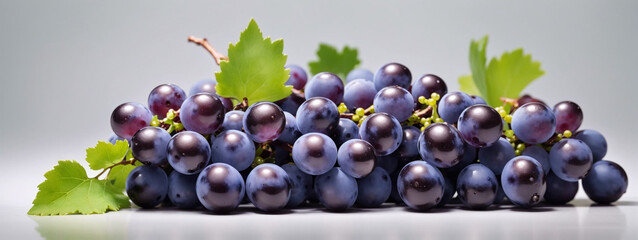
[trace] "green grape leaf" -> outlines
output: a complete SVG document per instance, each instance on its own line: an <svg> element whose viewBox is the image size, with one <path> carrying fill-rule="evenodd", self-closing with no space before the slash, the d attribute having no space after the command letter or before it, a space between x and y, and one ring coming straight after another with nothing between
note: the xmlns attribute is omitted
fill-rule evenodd
<svg viewBox="0 0 638 240"><path fill-rule="evenodd" d="M228 50L228 61L222 61L220 64L221 71L215 73L217 81L216 90L220 96L230 98L236 103L246 97L250 104L262 101L276 101L284 98L290 95L292 87L284 85L289 77L289 70L284 68L287 58L283 51L283 39L273 41L269 38L264 38L261 31L253 18L246 29L241 33L239 41L235 44L230 44Z"/></svg>
<svg viewBox="0 0 638 240"><path fill-rule="evenodd" d="M358 51L356 48L352 48L345 45L341 52L340 52L333 46L323 43L321 43L316 53L318 57L318 60L309 63L309 69L312 75L322 72L330 72L336 74L345 82L347 74L360 64L360 60L358 58Z"/></svg>
<svg viewBox="0 0 638 240"><path fill-rule="evenodd" d="M119 190L115 188L105 180L100 180L92 178L88 178L85 170L77 161L59 161L58 165L44 175L46 180L38 186L39 190L33 203L33 207L27 213L31 215L63 215L79 213L84 214L104 213L108 210L116 211L124 207L129 207L130 203L127 197Z"/></svg>
<svg viewBox="0 0 638 240"><path fill-rule="evenodd" d="M129 148L127 141L118 140L114 145L109 142L98 141L97 145L95 147L86 149L86 160L89 164L89 167L94 170L100 170L111 166L123 160L127 153Z"/></svg>
<svg viewBox="0 0 638 240"><path fill-rule="evenodd" d="M489 95L487 87L485 70L487 61L486 58L486 48L488 41L488 36L485 36L478 41L472 40L470 45L469 60L471 71L475 86L478 91L480 95L484 97Z"/></svg>
<svg viewBox="0 0 638 240"><path fill-rule="evenodd" d="M108 182L110 184L117 189L121 189L120 190L121 193L125 188L125 183L128 176L131 171L138 166L144 165L140 162L136 160L135 165L128 164L118 165L112 168L109 172L106 179Z"/></svg>
<svg viewBox="0 0 638 240"><path fill-rule="evenodd" d="M460 85L460 91L462 91L468 94L473 95L481 95L473 80L473 79L472 75L464 75L458 78L458 80Z"/></svg>
<svg viewBox="0 0 638 240"><path fill-rule="evenodd" d="M499 59L493 58L490 62L486 70L487 86L488 95L485 99L489 105L493 106L502 105L501 97L512 98L518 98L523 89L534 80L544 74L540 62L532 60L531 54L524 54L523 49L520 48L513 51L504 53Z"/></svg>

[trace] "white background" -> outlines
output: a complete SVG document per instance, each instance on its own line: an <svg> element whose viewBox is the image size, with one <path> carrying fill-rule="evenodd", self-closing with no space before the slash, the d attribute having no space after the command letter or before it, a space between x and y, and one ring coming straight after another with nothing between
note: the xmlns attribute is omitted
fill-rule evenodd
<svg viewBox="0 0 638 240"><path fill-rule="evenodd" d="M363 67L374 71L384 63L395 61L408 66L415 78L429 72L443 77L451 91L458 89L457 77L470 72L467 57L470 40L489 34L488 58L499 55L504 51L522 47L541 63L546 74L524 90L552 105L562 100L574 100L584 109L585 119L582 127L598 130L606 136L609 146L606 159L621 163L631 178L624 205L614 211L628 216L626 223L636 223L636 188L632 185L638 165L635 158L638 114L636 107L636 71L638 52L638 1L447 1L443 3L423 1L87 1L0 1L0 68L2 116L0 123L0 184L1 190L0 207L9 214L1 218L2 234L31 238L40 236L33 228L39 224L25 215L44 173L62 159L83 160L86 148L111 136L109 118L112 110L121 103L131 101L145 103L150 90L160 83L176 83L187 91L198 80L211 77L218 68L203 49L185 41L188 35L205 37L224 54L228 43L235 42L251 18L255 18L265 35L284 39L284 51L288 56L288 62L306 67L320 42L341 46L348 45L358 47ZM395 209L373 213L399 221L386 226L405 225L413 215L403 218L404 211ZM466 213L488 218L492 212L478 213L452 211L445 219L462 221ZM358 218L362 213L329 216L336 219ZM532 214L507 211L506 216L515 219ZM581 191L578 206L586 206L591 203ZM128 211L119 215L108 214L103 216L136 216L136 212ZM535 212L535 219L541 222L548 217ZM243 218L256 220L265 216L253 214ZM197 220L207 215L189 213ZM586 207L578 212L599 211ZM615 210L601 210L603 216ZM97 218L109 225L107 218ZM585 223L582 213L577 219Z"/></svg>

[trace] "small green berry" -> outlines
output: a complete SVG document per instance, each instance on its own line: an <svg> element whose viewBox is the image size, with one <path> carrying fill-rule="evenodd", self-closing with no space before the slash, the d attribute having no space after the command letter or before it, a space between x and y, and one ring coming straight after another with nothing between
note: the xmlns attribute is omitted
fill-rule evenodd
<svg viewBox="0 0 638 240"><path fill-rule="evenodd" d="M505 132L505 136L508 138L512 138L514 135L514 134L513 130L506 130Z"/></svg>
<svg viewBox="0 0 638 240"><path fill-rule="evenodd" d="M516 156L520 156L522 153L522 151L520 150L515 150L515 154Z"/></svg>
<svg viewBox="0 0 638 240"><path fill-rule="evenodd" d="M359 116L364 116L365 114L365 110L362 108L358 108L355 110L355 114Z"/></svg>
<svg viewBox="0 0 638 240"><path fill-rule="evenodd" d="M435 123L440 123L444 122L444 120L440 118L436 118L435 121Z"/></svg>
<svg viewBox="0 0 638 240"><path fill-rule="evenodd" d="M427 99L423 96L419 96L418 98L418 102L421 104L426 104Z"/></svg>
<svg viewBox="0 0 638 240"><path fill-rule="evenodd" d="M505 122L509 124L509 122L510 124L512 120L512 116L510 115L508 115L504 117Z"/></svg>
<svg viewBox="0 0 638 240"><path fill-rule="evenodd" d="M431 95L431 99L435 100L433 101L438 101L440 99L440 95L439 94L435 92L436 93L432 93Z"/></svg>
<svg viewBox="0 0 638 240"><path fill-rule="evenodd" d="M175 131L179 131L184 130L184 127L182 123L174 123L173 125L175 129Z"/></svg>
<svg viewBox="0 0 638 240"><path fill-rule="evenodd" d="M570 138L572 136L572 132L569 130L565 130L563 134L564 137L566 138Z"/></svg>
<svg viewBox="0 0 638 240"><path fill-rule="evenodd" d="M358 115L354 115L353 114L352 119L354 122L359 122L360 118L360 116Z"/></svg>
<svg viewBox="0 0 638 240"><path fill-rule="evenodd" d="M521 143L520 143L516 146L516 150L518 150L522 151L526 148L525 144Z"/></svg>

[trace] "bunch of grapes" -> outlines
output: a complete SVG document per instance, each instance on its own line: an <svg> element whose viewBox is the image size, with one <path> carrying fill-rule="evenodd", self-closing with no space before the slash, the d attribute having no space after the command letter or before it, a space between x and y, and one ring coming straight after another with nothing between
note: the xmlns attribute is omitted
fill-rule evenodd
<svg viewBox="0 0 638 240"><path fill-rule="evenodd" d="M339 211L354 207L377 207L386 202L403 203L412 209L421 210L444 206L456 196L467 209L484 209L494 204L501 204L505 198L520 207L532 207L543 201L552 204L564 204L575 198L580 180L587 195L595 202L607 204L618 200L626 190L628 182L626 173L618 164L603 159L607 150L606 139L596 130L579 130L584 115L578 104L568 101L561 102L551 108L540 100L526 95L518 99L504 99L503 106L492 108L481 97L459 92L449 92L442 78L428 73L413 81L409 68L397 63L388 63L373 73L362 68L351 71L344 82L337 75L327 72L318 73L309 80L305 71L299 66L289 64L290 78L286 84L294 87L293 94L276 102L259 102L249 105L246 98L234 107L232 100L216 95L214 80L202 80L192 87L188 95L177 85L163 84L152 90L148 99L148 107L138 103L124 103L113 110L110 123L115 134L110 141L129 140L134 158L144 164L131 172L126 182L126 191L131 200L140 207L151 208L169 202L180 208L196 208L202 206L213 212L227 212L248 201L262 211L274 211L319 201L326 209Z"/></svg>

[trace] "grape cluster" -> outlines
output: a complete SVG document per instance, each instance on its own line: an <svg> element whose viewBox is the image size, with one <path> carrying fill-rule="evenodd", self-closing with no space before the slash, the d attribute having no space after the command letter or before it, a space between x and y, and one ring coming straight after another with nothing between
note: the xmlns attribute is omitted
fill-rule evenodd
<svg viewBox="0 0 638 240"><path fill-rule="evenodd" d="M276 102L258 102L248 106L246 99L231 100L216 95L214 80L202 80L192 87L188 95L177 85L165 84L153 88L148 99L148 107L139 103L125 103L114 109L110 123L115 134L110 141L129 140L133 158L144 164L131 172L126 182L126 193L137 206L150 209L161 204L171 204L179 208L196 208L201 206L218 214L233 211L239 204L249 202L262 211L269 212L311 203L319 203L329 210L341 211L354 207L377 207L386 202L395 202L416 210L425 210L446 205L455 197L468 209L486 209L507 199L517 206L532 207L543 201L552 204L564 204L574 199L580 180L587 195L595 202L607 204L618 200L626 190L628 181L625 171L618 164L603 159L607 150L606 139L596 130L579 130L584 115L578 104L568 101L561 102L551 108L540 100L527 95L515 100L505 98L503 105L495 108L488 106L482 98L457 91L449 92L443 79L433 74L424 75L414 81L408 68L398 63L388 63L374 73L358 68L348 74L345 83L335 74L324 72L309 78L301 66L289 65L290 77L286 84L296 89L290 96Z"/></svg>

